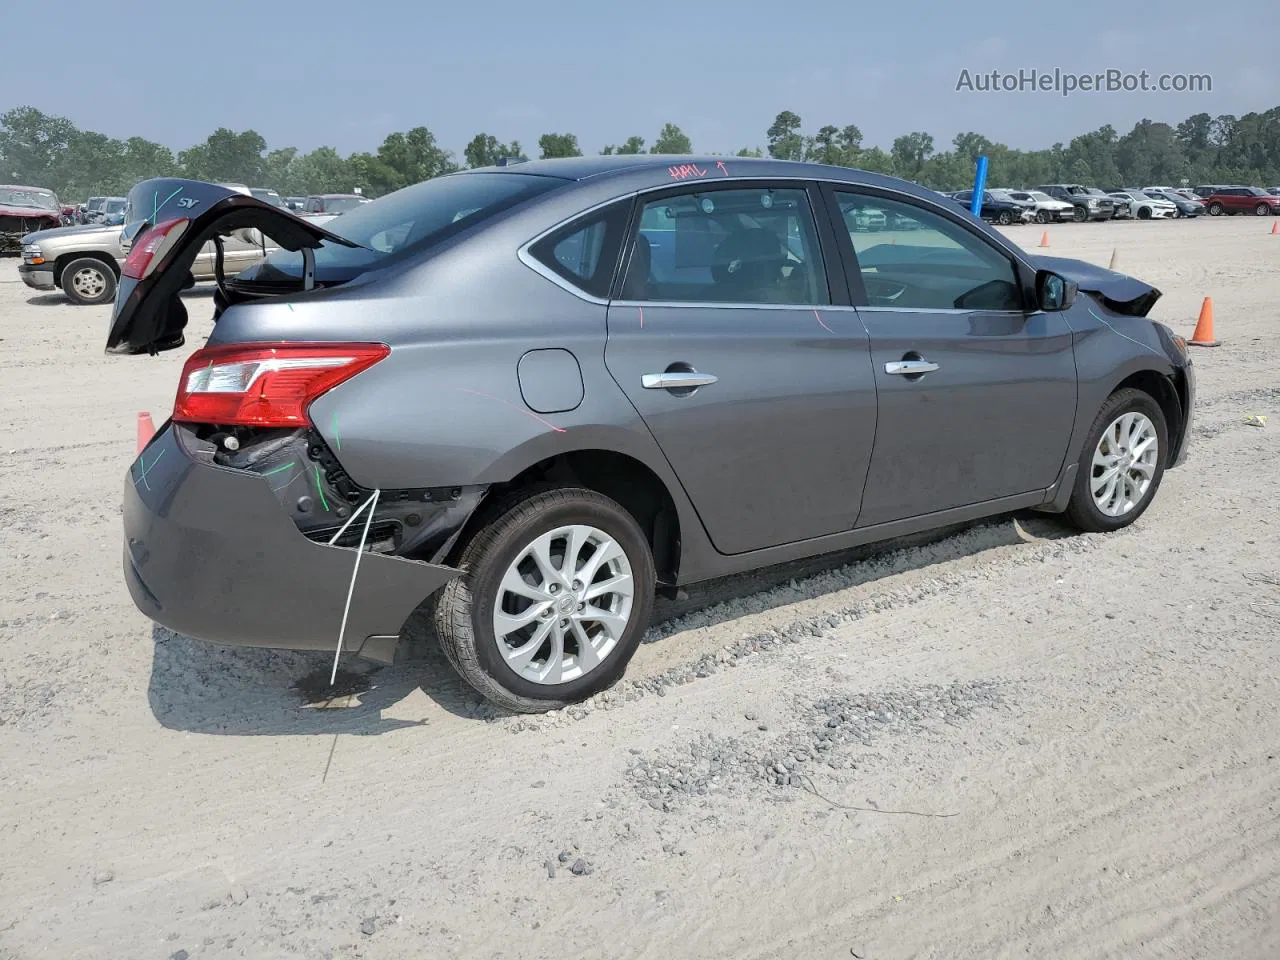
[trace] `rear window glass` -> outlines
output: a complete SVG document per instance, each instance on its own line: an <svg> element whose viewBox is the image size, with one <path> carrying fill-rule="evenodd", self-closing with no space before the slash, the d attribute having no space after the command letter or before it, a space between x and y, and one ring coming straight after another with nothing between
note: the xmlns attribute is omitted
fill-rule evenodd
<svg viewBox="0 0 1280 960"><path fill-rule="evenodd" d="M574 221L535 244L530 251L541 263L574 286L595 297L608 298L630 206L630 201L623 201Z"/></svg>
<svg viewBox="0 0 1280 960"><path fill-rule="evenodd" d="M356 202L355 208L324 224L325 229L360 244L358 249L324 243L315 253L316 269L353 274L382 266L411 255L510 208L568 183L562 179L512 173L472 174L468 172L430 179L367 203ZM291 276L301 276L302 255L282 250L272 253L264 263L280 273ZM333 209L326 202L326 213Z"/></svg>

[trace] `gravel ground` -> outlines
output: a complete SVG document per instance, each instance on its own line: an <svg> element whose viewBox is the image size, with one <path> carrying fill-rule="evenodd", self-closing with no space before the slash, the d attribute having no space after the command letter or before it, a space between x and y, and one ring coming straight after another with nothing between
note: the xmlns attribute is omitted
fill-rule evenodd
<svg viewBox="0 0 1280 960"><path fill-rule="evenodd" d="M1135 527L1112 536L1076 535L1045 515L1026 515L700 586L666 604L622 684L587 703L547 716L513 717L491 710L454 677L421 623L397 665L345 664L338 696L326 696L326 656L210 647L154 627L133 608L119 576L119 501L139 409L164 416L183 357L104 358L105 308L76 308L20 284L13 260L0 260L0 535L6 575L0 586L0 958L206 958L591 957L1130 958L1280 956L1280 719L1280 517L1274 503L1280 456L1280 245L1265 222L1244 218L1050 227L1051 253L1118 265L1165 290L1154 316L1189 334L1204 295L1213 295L1221 348L1195 353L1201 390L1191 462L1167 476L1155 505ZM192 316L206 315L207 291L192 292ZM1033 246L1042 231L1012 228L1013 238Z"/></svg>

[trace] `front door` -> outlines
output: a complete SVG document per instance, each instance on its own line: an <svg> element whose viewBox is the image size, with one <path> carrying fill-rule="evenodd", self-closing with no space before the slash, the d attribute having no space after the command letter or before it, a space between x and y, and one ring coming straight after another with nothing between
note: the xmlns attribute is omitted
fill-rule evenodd
<svg viewBox="0 0 1280 960"><path fill-rule="evenodd" d="M833 190L834 207L846 224L855 224L860 207L871 205L895 214L910 229L872 237L848 228L858 275L849 284L866 290L859 313L870 336L871 355L879 393L878 431L858 526L867 526L1046 489L1056 480L1063 463L1075 416L1077 387L1072 334L1064 314L1025 309L1022 283L1009 253L965 224L915 202Z"/></svg>
<svg viewBox="0 0 1280 960"><path fill-rule="evenodd" d="M834 305L813 211L816 195L794 181L774 184L701 184L643 197L620 293L608 308L607 368L643 418L679 478L717 550L734 554L849 530L856 522L876 427L876 396L866 333L851 306ZM846 301L841 277L836 276L837 301Z"/></svg>

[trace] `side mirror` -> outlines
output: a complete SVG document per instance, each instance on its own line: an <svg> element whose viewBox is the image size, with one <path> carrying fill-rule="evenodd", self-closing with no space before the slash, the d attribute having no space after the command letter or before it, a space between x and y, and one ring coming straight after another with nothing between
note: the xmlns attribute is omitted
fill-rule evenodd
<svg viewBox="0 0 1280 960"><path fill-rule="evenodd" d="M1079 289L1077 283L1051 271L1041 270L1036 273L1036 292L1039 309L1048 312L1062 311L1071 308Z"/></svg>

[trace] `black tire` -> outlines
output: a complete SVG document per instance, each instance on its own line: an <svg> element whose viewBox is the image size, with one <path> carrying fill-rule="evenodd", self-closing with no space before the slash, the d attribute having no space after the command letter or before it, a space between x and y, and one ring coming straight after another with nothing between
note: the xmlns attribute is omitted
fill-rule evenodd
<svg viewBox="0 0 1280 960"><path fill-rule="evenodd" d="M1224 209L1221 203L1217 202L1214 202L1208 205L1208 214L1217 217L1223 213Z"/></svg>
<svg viewBox="0 0 1280 960"><path fill-rule="evenodd" d="M1120 529L1136 521L1145 511L1155 497L1163 477L1169 451L1167 422L1159 405L1148 393L1127 387L1111 395L1101 408L1089 432L1080 456L1072 493L1065 515L1072 524L1085 532L1109 532ZM1104 431L1122 415L1130 412L1137 412L1146 416L1155 427L1159 448L1151 482L1141 500L1122 515L1113 517L1103 513L1094 502L1091 489L1094 454L1100 444Z"/></svg>
<svg viewBox="0 0 1280 960"><path fill-rule="evenodd" d="M634 518L614 500L582 487L563 487L525 492L493 507L489 519L466 545L457 564L465 573L451 581L439 595L435 609L436 629L445 655L464 680L490 701L510 711L526 713L544 712L582 701L614 685L623 675L651 620L656 577L650 546ZM609 535L623 549L631 568L634 588L631 617L618 642L599 665L582 676L561 684L541 684L520 676L501 657L491 618L501 581L511 563L532 539L566 524L588 524Z"/></svg>
<svg viewBox="0 0 1280 960"><path fill-rule="evenodd" d="M1137 218L1143 220L1148 220L1152 218L1152 211L1150 207L1143 206L1138 209L1137 214Z"/></svg>
<svg viewBox="0 0 1280 960"><path fill-rule="evenodd" d="M1013 220L1013 216L1011 212L1007 210L1001 210L997 216L996 221L999 224L1005 226L1012 224Z"/></svg>
<svg viewBox="0 0 1280 960"><path fill-rule="evenodd" d="M1271 214L1271 208L1268 204L1260 203L1255 206L1254 213L1258 216L1265 216Z"/></svg>
<svg viewBox="0 0 1280 960"><path fill-rule="evenodd" d="M1040 224L1048 224L1051 218L1049 212L1046 210L1041 210L1036 213L1036 222Z"/></svg>
<svg viewBox="0 0 1280 960"><path fill-rule="evenodd" d="M117 285L117 278L113 268L101 260L90 257L84 257L71 262L62 269L60 282L65 295L76 305L97 305L111 301L115 296Z"/></svg>
<svg viewBox="0 0 1280 960"><path fill-rule="evenodd" d="M1077 222L1086 222L1089 218L1089 214L1087 208L1076 204L1073 209L1073 219Z"/></svg>

